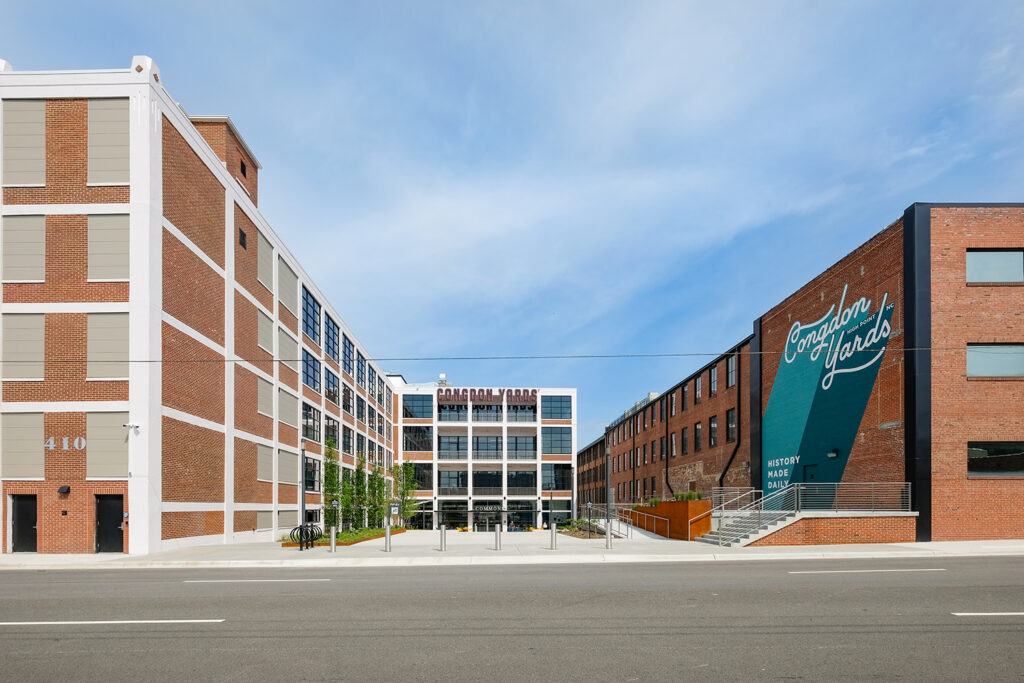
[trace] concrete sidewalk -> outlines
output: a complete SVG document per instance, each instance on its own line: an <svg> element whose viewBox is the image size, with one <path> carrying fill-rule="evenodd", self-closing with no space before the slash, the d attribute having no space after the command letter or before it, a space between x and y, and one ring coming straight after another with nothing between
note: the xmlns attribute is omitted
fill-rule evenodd
<svg viewBox="0 0 1024 683"><path fill-rule="evenodd" d="M380 567L405 566L535 565L558 564L789 560L991 556L1024 555L1024 539L1012 540L739 548L721 548L705 544L639 536L628 539L615 539L611 550L605 550L603 538L581 539L558 534L558 550L549 550L550 531L502 533L502 550L494 551L494 533L448 531L446 552L439 551L439 534L435 531L411 531L392 537L392 553L385 553L383 538L340 548L333 555L326 546L303 551L293 548L281 548L279 543L261 543L189 547L142 556L114 554L71 555L39 554L0 554L0 570L35 569L274 567Z"/></svg>

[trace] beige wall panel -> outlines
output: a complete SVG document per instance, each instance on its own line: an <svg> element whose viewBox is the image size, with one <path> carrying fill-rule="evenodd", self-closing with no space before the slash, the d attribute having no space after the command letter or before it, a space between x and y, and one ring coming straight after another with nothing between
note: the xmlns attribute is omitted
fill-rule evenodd
<svg viewBox="0 0 1024 683"><path fill-rule="evenodd" d="M297 276L291 268L286 263L282 257L278 258L279 263L278 276L279 286L278 297L288 310L298 316L298 280Z"/></svg>
<svg viewBox="0 0 1024 683"><path fill-rule="evenodd" d="M281 450L278 450L278 480L280 483L293 484L298 484L299 478L299 454Z"/></svg>
<svg viewBox="0 0 1024 683"><path fill-rule="evenodd" d="M278 348L277 359L283 361L286 366L297 372L299 371L299 360L298 362L299 351L298 342L287 333L284 328L278 328Z"/></svg>
<svg viewBox="0 0 1024 683"><path fill-rule="evenodd" d="M88 107L88 184L117 184L129 182L129 102L127 98L115 99L89 99Z"/></svg>
<svg viewBox="0 0 1024 683"><path fill-rule="evenodd" d="M266 286L271 291L273 291L273 248L271 244L261 232L257 232L258 252L258 280Z"/></svg>
<svg viewBox="0 0 1024 683"><path fill-rule="evenodd" d="M7 185L44 185L46 179L45 156L45 100L3 100L3 109L2 154L4 162L2 184Z"/></svg>
<svg viewBox="0 0 1024 683"><path fill-rule="evenodd" d="M273 320L259 309L257 309L258 323L258 345L273 354L274 350L273 335Z"/></svg>
<svg viewBox="0 0 1024 683"><path fill-rule="evenodd" d="M4 379L42 379L44 375L44 342L45 314L4 314L2 318L3 330L3 366L2 371Z"/></svg>
<svg viewBox="0 0 1024 683"><path fill-rule="evenodd" d="M278 389L278 419L286 424L290 425L297 428L299 426L298 407L298 398L283 389Z"/></svg>
<svg viewBox="0 0 1024 683"><path fill-rule="evenodd" d="M0 416L0 428L2 428L2 441L0 445L0 475L4 478L42 478L44 474L44 450L43 413L8 413Z"/></svg>
<svg viewBox="0 0 1024 683"><path fill-rule="evenodd" d="M86 476L90 478L124 478L128 476L128 448L129 428L122 426L130 420L128 412L116 412L112 413L87 413L86 456Z"/></svg>
<svg viewBox="0 0 1024 683"><path fill-rule="evenodd" d="M261 444L257 444L257 478L268 481L273 481L273 449L269 446Z"/></svg>
<svg viewBox="0 0 1024 683"><path fill-rule="evenodd" d="M90 313L87 317L87 378L94 379L126 378L128 374L128 344L129 330L127 313Z"/></svg>
<svg viewBox="0 0 1024 683"><path fill-rule="evenodd" d="M45 281L45 216L6 216L2 218L2 264L4 281Z"/></svg>
<svg viewBox="0 0 1024 683"><path fill-rule="evenodd" d="M258 391L258 411L269 416L274 416L273 384L261 377L257 377Z"/></svg>
<svg viewBox="0 0 1024 683"><path fill-rule="evenodd" d="M129 276L129 217L126 213L118 215L89 215L88 220L88 279L108 279L127 280Z"/></svg>

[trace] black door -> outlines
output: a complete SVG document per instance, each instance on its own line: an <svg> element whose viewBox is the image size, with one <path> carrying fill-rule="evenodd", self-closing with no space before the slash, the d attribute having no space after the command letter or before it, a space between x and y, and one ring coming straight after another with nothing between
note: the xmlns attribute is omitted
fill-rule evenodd
<svg viewBox="0 0 1024 683"><path fill-rule="evenodd" d="M123 552L123 495L96 495L96 552Z"/></svg>
<svg viewBox="0 0 1024 683"><path fill-rule="evenodd" d="M37 534L36 530L37 516L36 495L12 495L12 520L13 552L37 552Z"/></svg>

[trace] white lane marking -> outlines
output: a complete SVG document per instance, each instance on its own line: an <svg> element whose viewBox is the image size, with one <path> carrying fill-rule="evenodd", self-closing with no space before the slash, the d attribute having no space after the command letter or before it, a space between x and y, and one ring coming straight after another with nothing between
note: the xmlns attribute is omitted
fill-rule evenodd
<svg viewBox="0 0 1024 683"><path fill-rule="evenodd" d="M950 613L955 616L1024 616L1024 612L969 612L967 613Z"/></svg>
<svg viewBox="0 0 1024 683"><path fill-rule="evenodd" d="M232 579L210 580L184 580L183 583L241 583L264 582L330 582L331 578L307 578L305 579Z"/></svg>
<svg viewBox="0 0 1024 683"><path fill-rule="evenodd" d="M901 572L919 572L942 571L947 571L943 568L917 568L915 569L871 569L849 570L829 570L807 571L789 571L788 574L821 574L844 573L878 573Z"/></svg>
<svg viewBox="0 0 1024 683"><path fill-rule="evenodd" d="M0 626L25 626L48 625L124 625L147 624L185 624L208 623L223 623L226 619L185 619L177 620L171 619L169 620L113 620L91 621L32 621L10 622L0 622Z"/></svg>

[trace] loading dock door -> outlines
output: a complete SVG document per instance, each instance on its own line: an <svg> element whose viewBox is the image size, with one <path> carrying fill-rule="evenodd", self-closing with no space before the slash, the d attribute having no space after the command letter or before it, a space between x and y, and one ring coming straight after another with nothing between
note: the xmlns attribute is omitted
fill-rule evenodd
<svg viewBox="0 0 1024 683"><path fill-rule="evenodd" d="M37 552L37 504L35 495L12 495L11 499L12 509L12 531L13 539L12 548L13 552Z"/></svg>
<svg viewBox="0 0 1024 683"><path fill-rule="evenodd" d="M96 495L96 552L123 552L123 495Z"/></svg>

